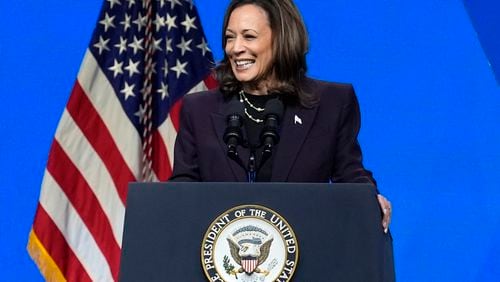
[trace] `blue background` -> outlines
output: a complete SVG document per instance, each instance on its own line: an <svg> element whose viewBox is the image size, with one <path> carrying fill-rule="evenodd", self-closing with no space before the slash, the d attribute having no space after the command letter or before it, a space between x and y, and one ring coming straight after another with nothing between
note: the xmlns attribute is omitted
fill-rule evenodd
<svg viewBox="0 0 500 282"><path fill-rule="evenodd" d="M327 80L354 83L362 110L362 127L360 139L364 152L366 167L374 171L380 189L393 203L395 211L392 225L398 281L498 281L500 270L500 90L494 71L500 64L500 25L499 21L500 5L493 1L428 0L424 1L366 0L296 0L310 32L311 48L308 58L311 76ZM102 4L102 0L42 1L0 1L0 79L2 87L0 129L0 281L38 281L43 280L25 248L38 199L40 187L50 145L58 122L67 101ZM209 43L217 59L221 59L220 32L223 13L228 1L196 0Z"/></svg>

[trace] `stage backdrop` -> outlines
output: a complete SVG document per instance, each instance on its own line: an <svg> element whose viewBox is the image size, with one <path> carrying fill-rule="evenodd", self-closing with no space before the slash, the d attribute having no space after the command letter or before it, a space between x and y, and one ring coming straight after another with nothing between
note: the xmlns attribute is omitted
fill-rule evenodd
<svg viewBox="0 0 500 282"><path fill-rule="evenodd" d="M295 0L302 12L311 36L309 59L310 75L320 79L354 83L362 110L362 127L360 139L364 152L366 166L373 171L378 181L380 190L390 198L394 206L393 232L397 275L399 281L498 281L500 270L500 89L493 70L498 65L500 28L494 21L500 11L495 1L463 1L456 0L394 1L353 0L349 1ZM35 210L48 153L57 124L68 98L99 13L103 0L43 1L0 1L0 36L0 77L2 89L0 128L0 218L0 281L42 281L41 277L25 249ZM196 0L209 43L217 59L221 59L220 32L223 13L228 1Z"/></svg>

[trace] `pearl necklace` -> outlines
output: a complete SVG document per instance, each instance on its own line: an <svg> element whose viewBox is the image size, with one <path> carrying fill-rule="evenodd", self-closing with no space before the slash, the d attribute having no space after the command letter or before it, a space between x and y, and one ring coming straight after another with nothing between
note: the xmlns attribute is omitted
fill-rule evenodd
<svg viewBox="0 0 500 282"><path fill-rule="evenodd" d="M262 112L266 109L258 107L257 107L252 104L248 99L245 94L243 90L242 89L239 93L240 97L240 102L243 103L245 101L250 107L258 112Z"/></svg>
<svg viewBox="0 0 500 282"><path fill-rule="evenodd" d="M258 112L262 112L266 109L258 107L257 107L252 104L248 99L245 94L243 90L239 91L240 101L242 103L246 102L251 108ZM248 111L246 107L245 107L244 111L247 117L251 120L257 123L262 123L264 120L257 118L253 117Z"/></svg>
<svg viewBox="0 0 500 282"><path fill-rule="evenodd" d="M246 108L245 107L244 111L248 118L249 118L253 121L257 123L262 123L264 120L256 118L249 114Z"/></svg>

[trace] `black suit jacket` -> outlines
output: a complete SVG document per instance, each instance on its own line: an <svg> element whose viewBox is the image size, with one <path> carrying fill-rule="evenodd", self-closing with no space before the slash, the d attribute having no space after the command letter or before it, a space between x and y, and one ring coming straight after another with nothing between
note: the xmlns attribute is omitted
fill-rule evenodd
<svg viewBox="0 0 500 282"><path fill-rule="evenodd" d="M360 115L358 103L352 85L346 84L330 83L311 79L307 79L303 88L306 92L317 93L321 101L313 108L306 108L297 103L286 103L280 133L281 139L274 153L271 182L362 182L375 183L371 173L363 168L361 151L357 140L360 124ZM184 181L239 182L247 181L246 171L234 161L227 157L227 146L222 139L226 126L226 109L228 104L219 90L212 90L185 96L181 113L179 130L174 150L174 167L171 180ZM249 155L249 150L239 147L239 154L246 165Z"/></svg>

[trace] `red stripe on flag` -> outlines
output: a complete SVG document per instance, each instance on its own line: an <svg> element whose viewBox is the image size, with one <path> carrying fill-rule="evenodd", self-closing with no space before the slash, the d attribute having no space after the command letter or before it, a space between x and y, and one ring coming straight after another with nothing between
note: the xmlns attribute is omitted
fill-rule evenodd
<svg viewBox="0 0 500 282"><path fill-rule="evenodd" d="M54 140L47 165L47 169L64 192L82 219L98 245L109 265L114 278L117 279L119 267L120 248L113 235L112 228L108 219L103 211L97 198L84 178L78 169L68 157L56 140ZM112 186L107 189L114 189Z"/></svg>
<svg viewBox="0 0 500 282"><path fill-rule="evenodd" d="M204 82L208 89L213 89L217 87L218 85L218 83L214 76L216 74L209 74L204 80Z"/></svg>
<svg viewBox="0 0 500 282"><path fill-rule="evenodd" d="M159 180L160 181L167 181L170 176L171 176L172 172L172 167L171 169L166 145L158 130L155 130L153 134L153 152L155 152L152 157L153 157L153 169Z"/></svg>
<svg viewBox="0 0 500 282"><path fill-rule="evenodd" d="M171 108L169 114L169 116L175 129L178 133L179 129L180 119L180 113L182 106L182 99L180 99L174 103Z"/></svg>
<svg viewBox="0 0 500 282"><path fill-rule="evenodd" d="M113 139L111 134L100 116L83 90L78 82L76 82L67 106L68 111L100 157L107 168L114 182L123 203L125 206L128 183L135 181L135 177L125 161ZM109 92L108 95L114 95Z"/></svg>
<svg viewBox="0 0 500 282"><path fill-rule="evenodd" d="M69 281L91 281L90 277L66 241L64 237L52 220L40 204L39 203L35 216L35 220L33 224L33 230L41 243L44 247L65 277Z"/></svg>

